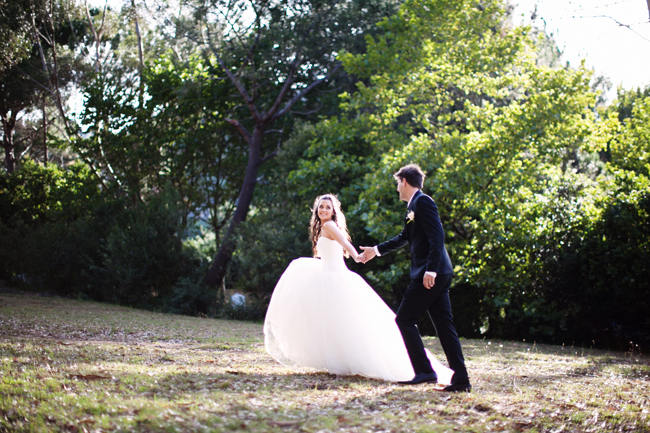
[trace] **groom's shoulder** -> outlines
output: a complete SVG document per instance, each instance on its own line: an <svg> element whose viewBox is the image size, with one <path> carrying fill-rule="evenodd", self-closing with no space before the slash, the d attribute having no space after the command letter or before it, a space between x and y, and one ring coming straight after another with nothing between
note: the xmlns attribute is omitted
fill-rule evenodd
<svg viewBox="0 0 650 433"><path fill-rule="evenodd" d="M437 206L434 200L428 195L424 193L419 194L414 203L413 208L416 212L434 213L438 212Z"/></svg>
<svg viewBox="0 0 650 433"><path fill-rule="evenodd" d="M420 194L418 194L416 198L415 196L415 201L414 203L416 206L422 203L433 204L435 207L435 203L432 197L431 197L420 190Z"/></svg>

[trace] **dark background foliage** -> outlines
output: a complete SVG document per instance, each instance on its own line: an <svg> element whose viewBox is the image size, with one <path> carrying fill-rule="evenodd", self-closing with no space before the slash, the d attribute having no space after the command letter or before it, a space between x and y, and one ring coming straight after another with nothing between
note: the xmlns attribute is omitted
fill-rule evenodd
<svg viewBox="0 0 650 433"><path fill-rule="evenodd" d="M34 25L14 7L11 19L0 22L0 34L12 34L1 47L2 118L5 165L0 174L0 277L28 289L178 313L261 320L278 277L293 258L311 255L308 227L311 203L318 194L336 193L341 201L354 245L372 245L398 233L403 212L391 175L404 163L418 162L428 174L424 189L437 201L456 273L450 297L461 336L516 339L650 351L648 290L650 254L650 100L648 88L621 92L608 105L597 95L601 81L586 70L559 65L552 38L510 24L506 2L385 0L268 2L238 1L234 10L221 1L186 1L180 12L161 0L146 10L129 5L120 10L83 10L72 2L38 3L40 20ZM409 280L406 250L350 269L361 274L392 308ZM219 252L228 251L227 269L217 285L205 279ZM73 114L62 103L73 88L83 96L83 107ZM263 120L275 105L288 108L279 118ZM419 325L423 333L435 333L425 316ZM253 195L240 218L244 189ZM245 131L259 133L255 147ZM246 296L243 305L232 301L236 293Z"/></svg>

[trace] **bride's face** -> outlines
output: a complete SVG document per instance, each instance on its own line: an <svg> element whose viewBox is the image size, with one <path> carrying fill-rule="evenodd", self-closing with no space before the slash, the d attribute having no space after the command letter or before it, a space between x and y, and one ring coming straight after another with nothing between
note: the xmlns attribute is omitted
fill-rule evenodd
<svg viewBox="0 0 650 433"><path fill-rule="evenodd" d="M333 213L334 212L332 204L330 200L324 199L319 202L317 212L320 219L322 223L324 223L332 219Z"/></svg>

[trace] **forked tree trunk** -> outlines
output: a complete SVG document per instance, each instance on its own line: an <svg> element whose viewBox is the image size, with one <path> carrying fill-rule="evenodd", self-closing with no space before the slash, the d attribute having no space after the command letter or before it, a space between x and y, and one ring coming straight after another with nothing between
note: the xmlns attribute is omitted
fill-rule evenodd
<svg viewBox="0 0 650 433"><path fill-rule="evenodd" d="M265 112L261 111L242 83L224 62L219 51L215 49L215 45L210 44L221 69L235 87L248 108L255 125L254 129L251 134L237 119L227 119L228 122L235 126L248 145L248 160L244 180L240 190L235 210L224 236L220 247L204 279L206 283L212 286L216 286L222 283L235 247L234 233L242 222L245 221L252 200L260 164L274 154L262 155L262 147L264 134L273 124L276 120L287 114L293 105L304 97L316 87L331 78L340 68L340 63L333 66L325 77L318 78L289 98L291 86L294 82L296 72L300 66L303 59L301 53L296 53L282 87L276 96L273 105Z"/></svg>
<svg viewBox="0 0 650 433"><path fill-rule="evenodd" d="M224 279L228 264L232 256L235 246L235 241L234 234L241 223L245 221L253 197L257 176L262 159L261 151L264 132L264 124L259 124L255 128L250 138L248 150L248 162L243 183L240 190L235 211L225 233L220 247L206 275L205 282L210 285L215 286L221 283Z"/></svg>
<svg viewBox="0 0 650 433"><path fill-rule="evenodd" d="M3 136L2 145L5 152L5 167L8 173L10 174L14 172L16 163L15 152L15 146L13 141L13 137L16 119L16 115L12 113L7 116L2 116Z"/></svg>
<svg viewBox="0 0 650 433"><path fill-rule="evenodd" d="M43 160L44 164L47 164L48 160L47 132L48 124L46 109L46 96L43 91L42 98L42 110L43 144L43 149L44 153Z"/></svg>

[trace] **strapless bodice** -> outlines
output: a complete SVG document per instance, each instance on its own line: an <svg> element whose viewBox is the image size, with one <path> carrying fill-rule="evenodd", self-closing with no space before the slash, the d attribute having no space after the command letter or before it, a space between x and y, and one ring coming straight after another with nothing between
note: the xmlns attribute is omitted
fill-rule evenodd
<svg viewBox="0 0 650 433"><path fill-rule="evenodd" d="M320 237L317 242L317 251L322 261L324 269L333 271L342 270L346 270L347 268L344 261L343 248L338 242L324 237Z"/></svg>

